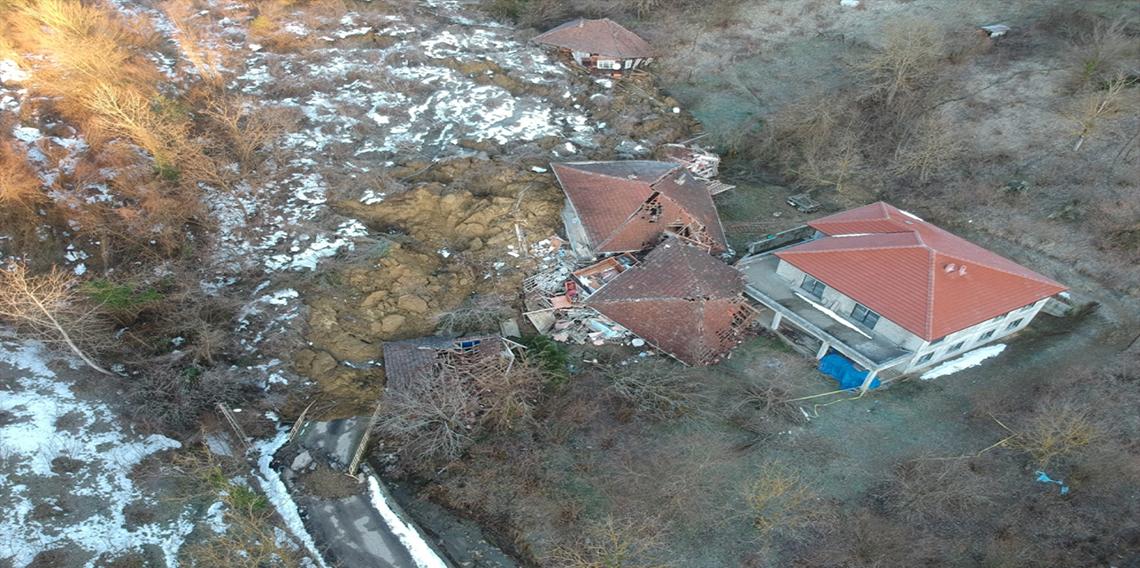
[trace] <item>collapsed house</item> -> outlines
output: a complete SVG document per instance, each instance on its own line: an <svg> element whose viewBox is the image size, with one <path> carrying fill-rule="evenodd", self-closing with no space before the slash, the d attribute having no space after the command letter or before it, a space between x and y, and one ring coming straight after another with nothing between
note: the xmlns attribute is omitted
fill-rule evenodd
<svg viewBox="0 0 1140 568"><path fill-rule="evenodd" d="M709 365L717 362L724 353L737 345L745 330L757 314L743 296L744 285L740 273L708 253L705 249L684 242L676 238L669 238L648 254L641 263L624 269L583 301L582 305L589 307L633 333L656 348L689 365Z"/></svg>
<svg viewBox="0 0 1140 568"><path fill-rule="evenodd" d="M568 238L573 251L579 258L591 258L604 254L642 251L654 247L665 235L673 235L712 254L728 252L727 241L714 204L706 186L679 164L653 161L615 161L550 164L567 198L562 214Z"/></svg>
<svg viewBox="0 0 1140 568"><path fill-rule="evenodd" d="M1063 285L887 204L879 202L807 223L810 229L788 231L801 241L789 244L785 238L769 239L778 246L749 247L758 253L736 263L746 282L745 293L762 307L759 323L780 335L799 350L825 361L829 375L859 376L862 388L871 387L883 371L905 374L922 369L1024 328L1053 296L1066 290Z"/></svg>
<svg viewBox="0 0 1140 568"><path fill-rule="evenodd" d="M580 19L568 22L535 37L532 41L540 45L556 49L563 58L592 72L618 77L652 62L653 52L649 45L641 38L608 18L596 20Z"/></svg>
<svg viewBox="0 0 1140 568"><path fill-rule="evenodd" d="M514 356L510 347L515 344L497 334L487 334L459 338L454 336L432 336L385 343L383 347L384 367L386 371L386 388L392 391L415 391L423 381L447 368L474 368L504 359L513 360Z"/></svg>

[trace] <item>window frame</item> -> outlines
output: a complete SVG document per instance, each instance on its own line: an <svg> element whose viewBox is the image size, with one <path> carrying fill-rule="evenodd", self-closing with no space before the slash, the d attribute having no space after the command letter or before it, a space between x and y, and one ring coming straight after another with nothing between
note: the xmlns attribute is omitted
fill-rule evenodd
<svg viewBox="0 0 1140 568"><path fill-rule="evenodd" d="M874 329L881 316L881 315L860 303L856 302L850 316L854 321L869 329ZM856 315L855 313L860 310L864 312L861 317Z"/></svg>
<svg viewBox="0 0 1140 568"><path fill-rule="evenodd" d="M996 331L996 329L991 329L983 334L979 339L978 341L985 341L993 337Z"/></svg>
<svg viewBox="0 0 1140 568"><path fill-rule="evenodd" d="M813 297L818 299L822 299L823 295L827 288L826 284L820 281L811 275L805 274L799 287ZM817 295L815 291L817 284L820 287ZM808 285L809 281L814 283L809 289Z"/></svg>
<svg viewBox="0 0 1140 568"><path fill-rule="evenodd" d="M933 351L925 354L921 356L916 360L915 364L920 365L927 362L931 360L934 355Z"/></svg>
<svg viewBox="0 0 1140 568"><path fill-rule="evenodd" d="M1025 318L1020 318L1009 323L1006 327L1007 330L1011 330L1020 327Z"/></svg>
<svg viewBox="0 0 1140 568"><path fill-rule="evenodd" d="M948 348L946 352L947 354L956 352L960 350L964 345L966 341L961 341Z"/></svg>

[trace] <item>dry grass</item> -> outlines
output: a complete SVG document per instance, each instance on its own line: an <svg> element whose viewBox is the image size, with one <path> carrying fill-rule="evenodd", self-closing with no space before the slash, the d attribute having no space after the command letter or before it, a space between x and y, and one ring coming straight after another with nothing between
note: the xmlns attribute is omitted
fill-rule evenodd
<svg viewBox="0 0 1140 568"><path fill-rule="evenodd" d="M805 531L819 523L824 514L820 501L820 495L813 483L807 476L795 468L773 461L763 465L743 491L747 514L763 539L768 542L777 534L789 539L803 536Z"/></svg>

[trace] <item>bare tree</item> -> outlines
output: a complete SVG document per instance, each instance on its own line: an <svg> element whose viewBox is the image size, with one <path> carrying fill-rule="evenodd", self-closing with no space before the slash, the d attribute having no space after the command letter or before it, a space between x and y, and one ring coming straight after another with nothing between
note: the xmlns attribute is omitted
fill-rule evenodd
<svg viewBox="0 0 1140 568"><path fill-rule="evenodd" d="M891 168L892 173L900 176L913 173L918 175L920 183L926 184L931 177L948 169L962 153L962 145L949 120L941 116L936 115L925 118L912 127L897 148Z"/></svg>
<svg viewBox="0 0 1140 568"><path fill-rule="evenodd" d="M1062 115L1076 124L1079 129L1079 137L1073 148L1074 152L1080 149L1082 145L1091 135L1098 121L1117 113L1121 110L1119 99L1123 91L1133 80L1122 74L1107 82L1104 89L1078 99L1072 112L1062 111Z"/></svg>
<svg viewBox="0 0 1140 568"><path fill-rule="evenodd" d="M465 333L488 330L496 326L501 321L509 317L514 312L505 302L503 296L493 295L475 295L465 300L460 306L453 310L439 313L434 318L438 325L438 332L445 334Z"/></svg>
<svg viewBox="0 0 1140 568"><path fill-rule="evenodd" d="M97 363L89 354L110 341L107 325L99 317L99 306L91 305L74 283L72 275L55 267L45 276L30 275L24 262L12 262L0 272L0 317L14 325L18 331L40 340L65 346L94 370L107 375L115 375Z"/></svg>
<svg viewBox="0 0 1140 568"><path fill-rule="evenodd" d="M883 27L884 44L873 52L867 59L857 64L858 68L866 73L870 81L870 94L886 94L885 102L890 105L898 94L921 87L932 82L940 71L938 63L946 54L946 44L943 32L933 21L922 19L908 19L888 23Z"/></svg>

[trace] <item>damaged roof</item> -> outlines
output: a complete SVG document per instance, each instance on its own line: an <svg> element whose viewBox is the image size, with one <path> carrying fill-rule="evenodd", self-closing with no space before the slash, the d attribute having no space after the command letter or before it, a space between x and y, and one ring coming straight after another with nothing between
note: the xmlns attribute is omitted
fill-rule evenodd
<svg viewBox="0 0 1140 568"><path fill-rule="evenodd" d="M605 56L628 59L653 57L653 52L648 43L632 32L608 18L596 20L577 19L563 24L535 37L533 41L537 43Z"/></svg>
<svg viewBox="0 0 1140 568"><path fill-rule="evenodd" d="M680 222L686 224L694 222L702 226L715 245L712 252L717 253L727 251L727 241L714 203L705 185L694 177L681 165L667 162L634 160L630 161L551 163L552 168L569 201L577 213L589 241L588 246L595 252L623 252L640 250L653 243L671 223ZM651 199L665 200L659 220L650 220L643 209Z"/></svg>
<svg viewBox="0 0 1140 568"><path fill-rule="evenodd" d="M413 387L419 379L432 373L442 354L450 350L463 350L468 343L473 344L465 348L477 354L480 359L490 357L501 353L500 343L501 337L496 334L483 335L459 338L455 336L431 336L384 343L383 348L384 366L386 370L386 386L391 390L406 390Z"/></svg>
<svg viewBox="0 0 1140 568"><path fill-rule="evenodd" d="M883 202L879 202L810 222L807 224L828 236L775 253L778 257L925 340L932 341L1066 290L1063 285Z"/></svg>
<svg viewBox="0 0 1140 568"><path fill-rule="evenodd" d="M677 238L670 238L646 256L641 265L629 268L587 299L584 304L621 325L661 350L688 364L695 365L709 364L735 344L739 311L748 309L742 296L744 286L741 274L700 248L682 243Z"/></svg>

